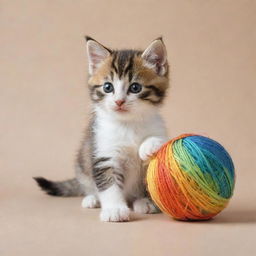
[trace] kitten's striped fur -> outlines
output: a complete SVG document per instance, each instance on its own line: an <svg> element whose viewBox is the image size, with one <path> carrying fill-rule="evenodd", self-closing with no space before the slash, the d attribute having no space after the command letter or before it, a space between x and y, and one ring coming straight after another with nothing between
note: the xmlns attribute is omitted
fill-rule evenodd
<svg viewBox="0 0 256 256"><path fill-rule="evenodd" d="M83 207L92 208L102 205L101 220L106 221L127 221L130 217L130 210L128 206L133 206L134 211L145 213L151 213L159 211L147 196L145 181L145 172L147 165L147 160L161 145L166 139L166 132L164 124L158 112L158 108L163 102L169 85L168 76L168 66L165 47L161 38L156 39L145 51L131 50L110 50L91 38L87 37L87 47L89 63L89 75L88 84L92 106L91 118L77 157L76 166L76 178L69 181L59 182L52 182L43 178L35 178L41 188L51 195L62 196L75 196L84 195L85 197L82 203Z"/></svg>

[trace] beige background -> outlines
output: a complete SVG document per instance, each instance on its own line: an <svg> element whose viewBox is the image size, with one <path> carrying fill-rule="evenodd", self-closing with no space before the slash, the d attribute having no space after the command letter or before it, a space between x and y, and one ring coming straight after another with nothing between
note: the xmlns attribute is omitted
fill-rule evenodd
<svg viewBox="0 0 256 256"><path fill-rule="evenodd" d="M106 1L80 0L17 1L0 0L0 73L0 174L0 256L29 255L173 255L256 255L256 191L255 187L256 171L256 126L255 117L256 103L255 76L256 60L256 14L256 1L234 0L155 1L151 0L130 1L110 0ZM85 33L107 45L117 48L126 47L145 47L156 37L163 35L168 50L172 73L172 90L162 110L172 137L188 131L210 136L221 142L231 154L236 165L237 179L235 194L228 208L214 220L209 222L189 223L177 222L161 214L152 216L137 216L135 221L123 224L101 223L98 219L99 210L83 210L80 206L81 198L55 198L44 195L36 186L31 177L40 175L55 179L64 179L73 175L73 160L86 123L89 104L86 88L86 74Z"/></svg>

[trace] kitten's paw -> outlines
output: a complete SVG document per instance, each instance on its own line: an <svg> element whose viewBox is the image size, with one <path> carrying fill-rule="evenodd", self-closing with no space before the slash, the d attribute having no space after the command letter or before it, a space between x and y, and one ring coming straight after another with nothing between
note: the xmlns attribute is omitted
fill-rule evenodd
<svg viewBox="0 0 256 256"><path fill-rule="evenodd" d="M82 201L82 204L81 204L83 208L98 208L100 206L99 203L98 198L97 200L96 196L92 195L88 195L84 197Z"/></svg>
<svg viewBox="0 0 256 256"><path fill-rule="evenodd" d="M139 149L139 155L142 160L145 161L147 160L157 152L164 143L165 141L165 139L161 137L151 137L147 139L146 139L141 145Z"/></svg>
<svg viewBox="0 0 256 256"><path fill-rule="evenodd" d="M160 211L153 203L149 198L141 198L136 200L135 200L133 204L133 208L134 212L138 213L145 214L159 213Z"/></svg>
<svg viewBox="0 0 256 256"><path fill-rule="evenodd" d="M118 206L111 208L106 208L102 209L101 214L100 212L100 217L101 221L110 222L122 222L129 221L130 217L130 209L125 205L121 205L123 206Z"/></svg>

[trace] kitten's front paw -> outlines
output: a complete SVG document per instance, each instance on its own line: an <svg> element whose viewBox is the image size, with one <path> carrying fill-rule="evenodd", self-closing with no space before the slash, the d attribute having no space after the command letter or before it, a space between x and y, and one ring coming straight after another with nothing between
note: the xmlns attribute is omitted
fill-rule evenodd
<svg viewBox="0 0 256 256"><path fill-rule="evenodd" d="M139 149L139 154L140 158L144 161L148 160L153 154L157 152L164 143L165 141L165 139L161 137L151 137L147 139L141 144L141 145Z"/></svg>
<svg viewBox="0 0 256 256"><path fill-rule="evenodd" d="M135 200L133 204L133 208L134 212L138 213L145 214L159 213L160 211L153 203L149 198L141 198L136 200Z"/></svg>
<svg viewBox="0 0 256 256"><path fill-rule="evenodd" d="M81 204L83 208L98 208L99 206L99 202L97 198L93 195L88 195L84 197L82 201L82 204Z"/></svg>
<svg viewBox="0 0 256 256"><path fill-rule="evenodd" d="M111 208L106 208L102 209L101 214L100 212L100 217L101 221L110 222L122 222L129 221L130 217L130 210L126 205L122 206L118 206Z"/></svg>

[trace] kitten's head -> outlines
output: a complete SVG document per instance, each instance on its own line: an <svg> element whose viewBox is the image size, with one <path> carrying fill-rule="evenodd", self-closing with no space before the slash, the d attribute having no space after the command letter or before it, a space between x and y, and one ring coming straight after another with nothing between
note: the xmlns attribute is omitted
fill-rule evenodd
<svg viewBox="0 0 256 256"><path fill-rule="evenodd" d="M129 50L112 50L104 46L90 37L86 37L87 43L87 48L89 67L89 86L91 99L97 108L107 112L118 118L127 120L135 117L147 115L157 108L162 103L169 84L168 77L168 67L166 49L164 44L161 38L154 40L145 51Z"/></svg>

